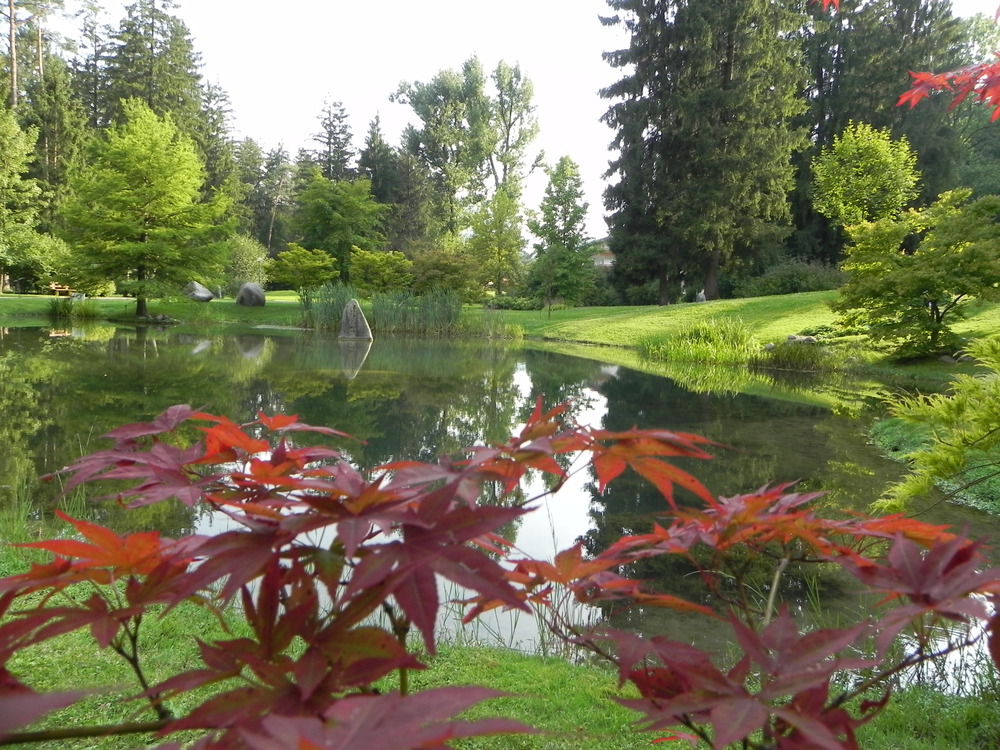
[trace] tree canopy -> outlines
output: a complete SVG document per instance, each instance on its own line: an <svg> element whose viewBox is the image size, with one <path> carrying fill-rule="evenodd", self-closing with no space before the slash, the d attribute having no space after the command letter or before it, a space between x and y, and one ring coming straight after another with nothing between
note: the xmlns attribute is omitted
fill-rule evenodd
<svg viewBox="0 0 1000 750"><path fill-rule="evenodd" d="M124 123L108 129L105 136L91 142L86 166L71 180L73 194L63 210L64 233L74 250L67 273L82 290L112 279L120 290L136 297L136 315L146 317L148 299L177 292L190 280L210 281L219 277L226 256L218 225L226 204L220 196L204 202L200 191L206 175L191 140L180 132L170 116L158 117L145 103L134 99L122 103Z"/></svg>

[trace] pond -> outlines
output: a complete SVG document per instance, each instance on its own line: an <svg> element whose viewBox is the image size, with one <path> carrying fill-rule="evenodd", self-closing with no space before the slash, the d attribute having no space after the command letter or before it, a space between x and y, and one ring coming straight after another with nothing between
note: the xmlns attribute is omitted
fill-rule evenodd
<svg viewBox="0 0 1000 750"><path fill-rule="evenodd" d="M340 445L355 464L365 469L396 459L430 460L474 443L503 441L524 422L539 396L548 407L569 400L577 422L613 429L657 427L700 434L729 446L715 451L717 459L686 464L716 495L748 492L768 483L801 479L800 488L829 490L826 502L862 510L901 469L865 442L863 422L815 405L749 395L713 395L689 391L670 379L586 359L512 346L409 339L379 339L372 346L342 343L330 336L295 331L251 330L235 335L211 335L131 327L97 326L78 329L0 327L0 504L31 498L35 518L49 518L59 487L38 482L38 477L105 445L98 436L123 423L148 420L170 405L185 403L241 421L253 420L258 410L298 414L303 422L336 428L364 441ZM585 472L510 533L516 545L530 555L547 556L583 537L589 550L598 550L626 531L641 528L664 501L635 477L625 476L600 495ZM103 508L92 512L121 530L153 526L171 536L212 529L216 519L179 506L162 504L134 512ZM971 527L974 536L997 534L997 518L940 503L926 519Z"/></svg>

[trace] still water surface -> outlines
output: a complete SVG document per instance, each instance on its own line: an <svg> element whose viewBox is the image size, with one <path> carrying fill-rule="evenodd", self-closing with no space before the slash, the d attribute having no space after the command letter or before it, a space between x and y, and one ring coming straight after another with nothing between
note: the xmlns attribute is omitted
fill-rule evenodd
<svg viewBox="0 0 1000 750"><path fill-rule="evenodd" d="M16 495L33 497L39 517L49 515L59 488L38 483L38 477L106 444L98 437L119 424L148 420L172 404L185 403L241 421L253 420L258 410L298 414L302 422L333 427L365 441L341 446L362 469L405 457L427 460L475 443L505 440L527 417L539 396L548 407L569 400L577 422L613 429L656 427L697 433L729 446L712 461L686 464L715 494L726 495L746 492L776 481L802 480L800 488L829 490L828 503L863 509L900 470L864 440L864 421L836 415L823 407L755 396L694 393L666 378L549 352L483 344L381 338L368 349L314 333L257 330L239 335L204 335L162 330L97 326L84 329L0 328L0 503L10 503ZM585 472L509 534L525 553L546 557L583 537L592 551L625 533L639 531L664 504L660 497L628 474L599 496ZM94 513L121 529L155 526L170 536L212 529L217 520L188 509L164 505L127 513L104 509ZM996 518L939 503L927 518L959 525L971 524L975 536L1000 530Z"/></svg>

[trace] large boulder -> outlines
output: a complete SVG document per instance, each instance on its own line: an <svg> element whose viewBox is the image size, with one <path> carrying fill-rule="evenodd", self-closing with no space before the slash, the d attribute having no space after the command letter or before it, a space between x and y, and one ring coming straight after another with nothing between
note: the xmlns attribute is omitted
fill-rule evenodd
<svg viewBox="0 0 1000 750"><path fill-rule="evenodd" d="M196 281L191 281L184 287L183 292L187 297L195 301L202 302L208 302L215 298L215 295L205 287Z"/></svg>
<svg viewBox="0 0 1000 750"><path fill-rule="evenodd" d="M236 298L236 304L251 307L261 307L265 306L265 294L262 286L257 283L250 282L243 284L240 288Z"/></svg>
<svg viewBox="0 0 1000 750"><path fill-rule="evenodd" d="M342 314L339 333L339 339L372 340L373 336L367 320L356 299L351 299L345 307Z"/></svg>

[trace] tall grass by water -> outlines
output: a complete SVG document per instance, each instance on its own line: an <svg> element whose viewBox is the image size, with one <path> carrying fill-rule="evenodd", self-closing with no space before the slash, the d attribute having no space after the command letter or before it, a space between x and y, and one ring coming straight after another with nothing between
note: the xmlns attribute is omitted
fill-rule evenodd
<svg viewBox="0 0 1000 750"><path fill-rule="evenodd" d="M639 350L646 357L657 360L679 362L693 362L719 364L742 364L747 362L759 352L761 347L747 325L740 318L723 318L700 322L684 330L646 337L639 342Z"/></svg>
<svg viewBox="0 0 1000 750"><path fill-rule="evenodd" d="M370 323L375 333L404 333L426 335L453 335L457 333L462 310L462 301L456 293L448 291L433 291L426 294L418 296L408 292L385 294L375 293L372 298Z"/></svg>
<svg viewBox="0 0 1000 750"><path fill-rule="evenodd" d="M96 319L100 317L101 310L97 303L88 298L59 297L49 300L48 316L55 319Z"/></svg>

